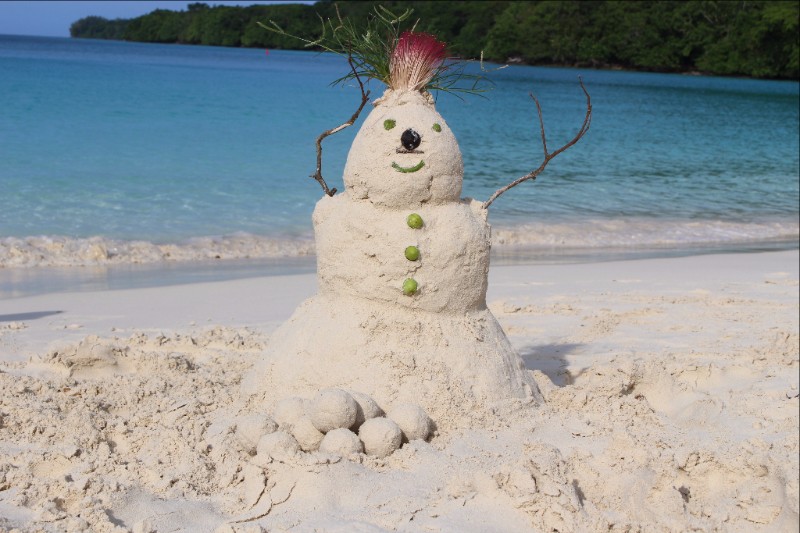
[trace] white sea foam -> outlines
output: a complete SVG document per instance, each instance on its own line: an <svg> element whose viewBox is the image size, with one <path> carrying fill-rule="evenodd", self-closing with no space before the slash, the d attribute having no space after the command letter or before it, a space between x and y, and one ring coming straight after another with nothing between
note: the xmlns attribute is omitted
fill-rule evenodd
<svg viewBox="0 0 800 533"><path fill-rule="evenodd" d="M649 250L688 250L697 251L757 247L761 244L784 244L790 247L800 239L800 223L791 219L747 222L647 219L605 219L577 221L532 223L520 226L504 226L500 221L493 225L493 252L502 256L534 254L538 257L568 253L602 254L608 250L632 254ZM233 235L214 237L200 237L173 243L156 243L145 241L125 241L102 237L74 238L56 236L10 237L0 239L0 268L43 266L83 266L198 261L217 259L245 259L302 257L314 255L314 241L310 234L294 238L279 238L239 233Z"/></svg>
<svg viewBox="0 0 800 533"><path fill-rule="evenodd" d="M40 236L21 238L8 237L0 240L0 267L61 266L81 266L127 264L142 264L163 262L198 261L213 259L238 259L292 257L308 256L314 253L314 244L312 238L279 239L248 234L237 234L223 237L200 237L177 243L166 243L162 244L145 241L124 241L101 237L81 238L72 238L56 236Z"/></svg>
<svg viewBox="0 0 800 533"><path fill-rule="evenodd" d="M712 220L677 220L629 218L535 223L512 227L505 227L500 223L494 224L492 245L496 248L575 249L617 249L707 247L715 248L726 245L768 243L796 241L800 232L798 221L789 219L747 222Z"/></svg>

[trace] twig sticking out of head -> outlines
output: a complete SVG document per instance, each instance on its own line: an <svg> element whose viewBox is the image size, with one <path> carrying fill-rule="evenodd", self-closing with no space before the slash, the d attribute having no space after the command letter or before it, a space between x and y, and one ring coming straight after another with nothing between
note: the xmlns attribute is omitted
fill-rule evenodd
<svg viewBox="0 0 800 533"><path fill-rule="evenodd" d="M334 81L333 85L349 81L357 75L367 82L374 79L395 89L401 89L406 87L395 87L390 73L393 60L399 59L408 66L414 67L409 60L416 55L413 63L422 68L423 77L419 78L410 71L405 71L424 83L414 83L415 90L442 91L458 96L462 93L481 94L490 90L484 83L489 81L482 74L465 73L466 61L443 57L446 47L431 36L420 38L421 32L415 32L416 22L408 25L413 9L407 9L401 14L394 13L379 3L365 23L357 25L351 18L341 16L335 3L336 17L321 20L321 36L315 40L291 34L270 19L267 24L256 22L259 26L276 34L300 40L309 48L320 49L345 57L351 57L354 68L347 74ZM403 53L401 57L395 58L397 47L402 38L412 55ZM411 25L409 31L402 31L401 27Z"/></svg>
<svg viewBox="0 0 800 533"><path fill-rule="evenodd" d="M590 126L592 111L591 98L583 83L582 79L579 77L580 85L586 97L587 111L582 125L575 137L570 141L555 151L549 152L547 146L546 138L541 106L537 98L531 93L530 95L536 106L539 120L542 142L544 153L544 160L538 168L512 182L493 193L489 199L482 204L482 208L486 209L500 196L507 191L525 181L536 179L550 161L558 155L577 143L588 131Z"/></svg>
<svg viewBox="0 0 800 533"><path fill-rule="evenodd" d="M332 197L337 191L336 187L330 190L322 176L322 142L325 138L353 125L362 111L369 99L369 91L365 91L364 85L359 75L353 62L352 56L348 56L348 62L353 73L353 77L358 83L362 98L358 108L348 121L337 127L326 131L319 135L316 141L316 146L317 156L315 173L310 176L317 181L322 187L325 194Z"/></svg>

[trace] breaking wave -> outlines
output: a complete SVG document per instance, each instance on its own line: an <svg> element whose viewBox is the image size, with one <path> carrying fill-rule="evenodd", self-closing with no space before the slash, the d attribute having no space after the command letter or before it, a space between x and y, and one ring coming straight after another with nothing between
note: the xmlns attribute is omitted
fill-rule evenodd
<svg viewBox="0 0 800 533"><path fill-rule="evenodd" d="M493 224L493 252L500 257L534 255L538 258L579 253L598 256L610 250L631 254L657 250L675 250L699 253L714 250L753 249L763 245L797 248L800 235L800 225L796 219L746 222L648 219L603 219L578 221L532 223L520 226L504 226L501 221ZM0 268L44 266L83 266L191 261L301 257L314 255L314 242L311 234L295 238L276 238L243 233L216 237L199 237L173 243L116 240L104 237L76 238L55 236L7 237L0 240Z"/></svg>

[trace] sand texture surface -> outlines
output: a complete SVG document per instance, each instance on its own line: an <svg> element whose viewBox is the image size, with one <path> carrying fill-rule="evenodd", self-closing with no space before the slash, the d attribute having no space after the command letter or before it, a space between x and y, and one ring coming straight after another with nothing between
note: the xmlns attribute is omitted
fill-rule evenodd
<svg viewBox="0 0 800 533"><path fill-rule="evenodd" d="M486 300L544 399L471 412L467 404L452 424L438 424L430 441L412 440L387 457L300 450L281 444L277 422L272 443L252 441L270 422L243 416L240 383L299 304L316 293L315 276L287 276L143 289L57 294L0 300L0 531L82 532L429 531L463 532L593 531L798 531L798 251L567 265L492 267ZM375 399L387 414L397 407L389 397Z"/></svg>

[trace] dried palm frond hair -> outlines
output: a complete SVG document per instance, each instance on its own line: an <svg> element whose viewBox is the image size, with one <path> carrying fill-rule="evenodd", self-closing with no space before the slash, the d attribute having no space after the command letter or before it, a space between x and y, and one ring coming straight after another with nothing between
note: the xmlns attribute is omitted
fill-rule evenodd
<svg viewBox="0 0 800 533"><path fill-rule="evenodd" d="M488 80L483 75L464 72L468 62L448 56L447 46L428 33L414 31L418 21L408 30L403 30L403 26L407 24L414 10L408 9L398 16L379 4L365 24L358 26L349 18L343 18L338 11L336 19L321 19L322 29L320 38L313 40L289 34L271 19L268 24L257 23L263 28L281 35L297 39L305 43L305 47L334 53L348 58L352 67L348 74L334 81L333 85L356 79L374 79L385 84L393 90L438 91L476 94L486 92Z"/></svg>

